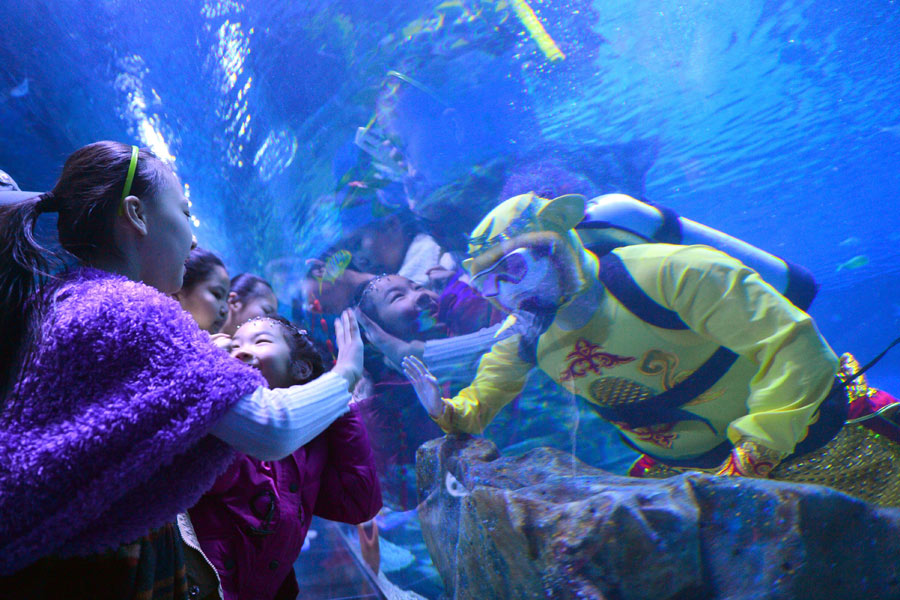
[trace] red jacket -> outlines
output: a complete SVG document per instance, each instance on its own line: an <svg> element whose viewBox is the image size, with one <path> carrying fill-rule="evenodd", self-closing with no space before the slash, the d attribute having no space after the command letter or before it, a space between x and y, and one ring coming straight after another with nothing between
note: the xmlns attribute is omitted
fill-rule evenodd
<svg viewBox="0 0 900 600"><path fill-rule="evenodd" d="M279 461L262 461L241 455L189 513L203 552L219 573L226 600L237 599L296 598L298 591L292 567L299 554L313 515L336 521L357 524L373 518L383 504L368 436L358 416L358 408L353 404L349 413L339 418L321 434L291 455Z"/></svg>

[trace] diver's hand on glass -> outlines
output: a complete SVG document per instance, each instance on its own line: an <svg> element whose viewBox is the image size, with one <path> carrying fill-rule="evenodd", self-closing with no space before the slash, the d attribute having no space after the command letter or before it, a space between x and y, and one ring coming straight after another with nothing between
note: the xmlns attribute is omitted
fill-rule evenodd
<svg viewBox="0 0 900 600"><path fill-rule="evenodd" d="M223 333L217 333L210 336L211 341L218 347L228 352L232 351L231 350L232 342L232 338L230 335Z"/></svg>
<svg viewBox="0 0 900 600"><path fill-rule="evenodd" d="M345 378L348 383L348 390L352 393L363 372L363 345L357 321L350 309L344 311L334 323L338 349L338 355L332 371Z"/></svg>
<svg viewBox="0 0 900 600"><path fill-rule="evenodd" d="M359 322L365 331L367 339L384 354L386 364L396 371L402 371L402 361L407 356L414 356L420 359L424 356L424 343L420 341L406 342L386 332L376 323L361 311L357 309L355 313Z"/></svg>
<svg viewBox="0 0 900 600"><path fill-rule="evenodd" d="M404 358L402 364L404 373L411 383L422 405L433 418L438 418L443 415L444 405L439 384L437 380L429 371L421 360L412 356Z"/></svg>

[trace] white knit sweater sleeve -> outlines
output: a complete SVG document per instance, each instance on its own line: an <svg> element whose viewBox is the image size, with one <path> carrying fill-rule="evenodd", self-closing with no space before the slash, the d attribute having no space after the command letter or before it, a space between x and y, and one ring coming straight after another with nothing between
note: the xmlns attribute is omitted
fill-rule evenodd
<svg viewBox="0 0 900 600"><path fill-rule="evenodd" d="M339 375L329 372L309 383L280 389L257 388L254 392L240 399L213 428L211 433L238 451L261 460L278 460L287 456L320 434L336 419L346 412L351 398L347 381Z"/></svg>
<svg viewBox="0 0 900 600"><path fill-rule="evenodd" d="M484 328L470 334L459 336L427 341L424 346L423 360L433 375L440 381L445 381L451 383L467 383L471 381L475 374L481 357L490 350L494 344L507 336L497 334L503 323L499 323L491 327Z"/></svg>

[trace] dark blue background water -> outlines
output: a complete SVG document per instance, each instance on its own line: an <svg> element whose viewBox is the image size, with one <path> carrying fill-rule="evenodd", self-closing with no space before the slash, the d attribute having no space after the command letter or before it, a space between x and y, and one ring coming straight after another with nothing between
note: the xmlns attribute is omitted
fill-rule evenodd
<svg viewBox="0 0 900 600"><path fill-rule="evenodd" d="M515 72L547 138L569 142L610 144L651 138L658 141L658 158L646 177L647 197L810 268L823 286L812 312L836 351L854 350L864 361L900 333L900 55L900 10L894 0L855 3L835 1L718 3L658 1L536 2L531 3L568 58L549 66L524 33L516 54L497 67ZM431 15L437 3L385 1L307 2L216 2L28 1L0 6L0 164L26 189L50 188L67 153L98 138L138 142L174 156L176 169L190 189L201 243L223 254L233 271L252 269L258 272L314 254L339 234L334 215L309 209L332 187L334 155L372 115L373 88L398 59L396 39L413 20ZM900 393L900 355L885 358L873 376ZM858 269L837 268L858 255L870 261Z"/></svg>
<svg viewBox="0 0 900 600"><path fill-rule="evenodd" d="M900 64L897 47L900 18L896 2L743 2L725 7L716 2L533 2L533 6L569 58L550 68L523 35L522 53L503 67L521 72L546 137L572 142L612 143L653 137L659 141L659 157L647 177L647 197L811 268L824 286L813 312L836 350L852 349L865 359L900 331L900 210L898 157L900 153ZM201 242L225 254L234 269L261 269L274 258L314 253L335 230L333 223L310 221L306 208L331 185L331 157L372 113L370 90L397 58L384 50L383 39L433 9L434 3L416 2L37 2L5 3L0 12L0 164L27 189L51 187L64 156L83 143L110 138L169 148L182 179L190 186ZM857 255L871 262L855 271L837 267ZM900 358L891 357L878 373L900 372ZM13 90L27 80L27 93L20 96Z"/></svg>

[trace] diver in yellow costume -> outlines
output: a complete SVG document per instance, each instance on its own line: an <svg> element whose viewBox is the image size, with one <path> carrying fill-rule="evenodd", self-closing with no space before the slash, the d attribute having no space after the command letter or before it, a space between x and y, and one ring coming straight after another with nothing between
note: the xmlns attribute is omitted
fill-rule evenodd
<svg viewBox="0 0 900 600"><path fill-rule="evenodd" d="M897 402L889 395L867 387L861 377L846 387L841 381L858 368L849 356L842 364L819 333L811 318L740 261L706 246L643 244L615 248L601 260L586 250L574 228L584 217L585 202L579 195L546 200L529 194L509 199L493 209L471 233L467 266L474 286L513 315L509 319L529 320L525 331L499 341L480 362L474 381L453 398L441 398L437 382L418 359L406 358L403 366L426 410L445 431L480 432L523 388L529 371L537 366L570 392L581 397L620 430L626 443L644 454L632 470L633 475L666 476L680 471L701 469L718 474L774 478L824 484L880 504L900 505L900 446L866 426L876 410Z"/></svg>

